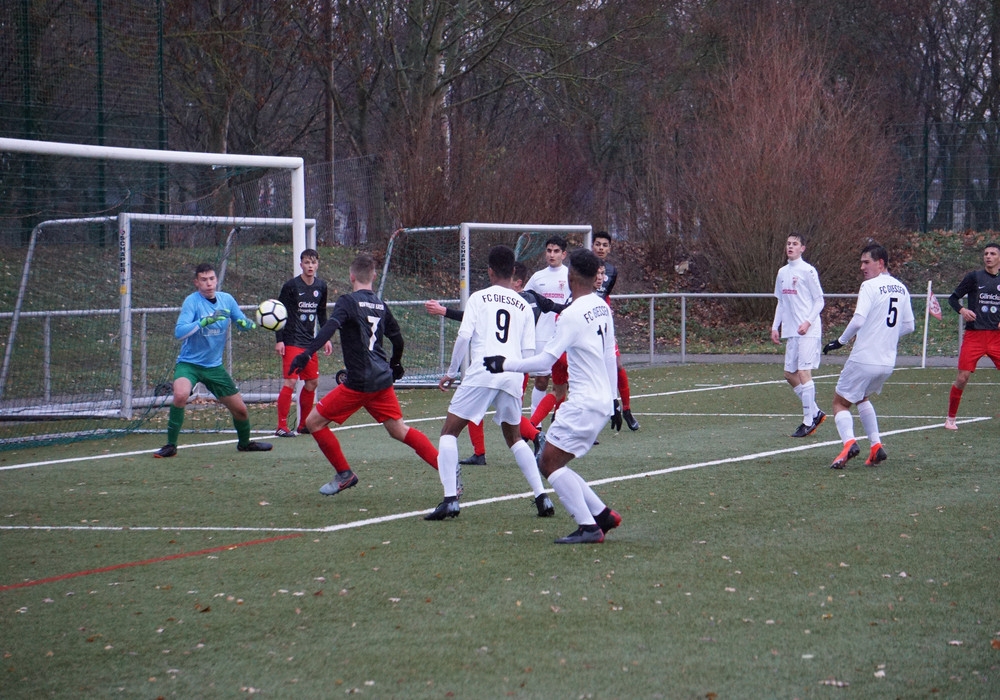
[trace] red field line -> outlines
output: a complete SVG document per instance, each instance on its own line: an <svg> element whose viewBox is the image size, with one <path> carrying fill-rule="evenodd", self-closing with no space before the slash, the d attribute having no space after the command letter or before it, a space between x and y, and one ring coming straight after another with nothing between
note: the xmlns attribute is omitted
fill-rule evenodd
<svg viewBox="0 0 1000 700"><path fill-rule="evenodd" d="M255 545L263 544L300 537L302 533L290 534L226 545L190 552L183 552L171 555L138 561L122 563L109 566L68 573L36 580L0 586L0 592L43 584L84 576L174 560Z"/></svg>

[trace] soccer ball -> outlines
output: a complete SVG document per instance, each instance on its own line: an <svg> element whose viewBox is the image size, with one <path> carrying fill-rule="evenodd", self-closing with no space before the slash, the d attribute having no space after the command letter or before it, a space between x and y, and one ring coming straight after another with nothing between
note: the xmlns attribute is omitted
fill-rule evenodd
<svg viewBox="0 0 1000 700"><path fill-rule="evenodd" d="M274 331L279 331L285 326L287 319L287 311L284 305L280 301L273 299L268 299L259 304L256 311L256 321L258 325L267 330Z"/></svg>

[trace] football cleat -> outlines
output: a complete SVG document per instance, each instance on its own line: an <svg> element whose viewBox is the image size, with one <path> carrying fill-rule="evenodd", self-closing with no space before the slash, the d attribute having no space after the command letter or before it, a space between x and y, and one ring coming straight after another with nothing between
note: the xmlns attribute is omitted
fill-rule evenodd
<svg viewBox="0 0 1000 700"><path fill-rule="evenodd" d="M566 536L555 540L554 543L559 544L571 544L600 543L604 541L604 534L600 527L596 525L579 526L577 530Z"/></svg>
<svg viewBox="0 0 1000 700"><path fill-rule="evenodd" d="M177 449L175 445L169 443L152 453L155 458L167 458L175 456L177 453Z"/></svg>
<svg viewBox="0 0 1000 700"><path fill-rule="evenodd" d="M848 461L856 456L861 452L855 440L851 440L846 444L841 452L831 465L830 469L843 469Z"/></svg>
<svg viewBox="0 0 1000 700"><path fill-rule="evenodd" d="M554 505L547 495L543 493L535 498L534 501L538 511L538 517L551 517L555 515Z"/></svg>
<svg viewBox="0 0 1000 700"><path fill-rule="evenodd" d="M816 430L825 420L827 416L825 413L820 410L818 410L814 418L811 428L810 434Z"/></svg>
<svg viewBox="0 0 1000 700"><path fill-rule="evenodd" d="M957 431L958 429L955 417L947 416L944 424L944 428L950 430Z"/></svg>
<svg viewBox="0 0 1000 700"><path fill-rule="evenodd" d="M602 532L606 533L612 529L616 528L621 524L622 520L621 516L616 512L607 507L600 513L594 517Z"/></svg>
<svg viewBox="0 0 1000 700"><path fill-rule="evenodd" d="M633 415L630 409L626 409L622 411L622 416L626 424L631 431L639 431L640 425Z"/></svg>
<svg viewBox="0 0 1000 700"><path fill-rule="evenodd" d="M457 517L460 513L460 507L457 499L450 500L446 498L431 512L424 516L424 519L430 521L438 521Z"/></svg>
<svg viewBox="0 0 1000 700"><path fill-rule="evenodd" d="M870 454L865 463L866 466L876 466L887 459L887 454L880 442L871 447Z"/></svg>
<svg viewBox="0 0 1000 700"><path fill-rule="evenodd" d="M464 459L459 461L459 464L464 465L476 465L485 466L487 463L485 454L474 454Z"/></svg>
<svg viewBox="0 0 1000 700"><path fill-rule="evenodd" d="M275 432L275 436L285 438L292 438L296 437L296 433L286 428L278 428Z"/></svg>
<svg viewBox="0 0 1000 700"><path fill-rule="evenodd" d="M237 444L238 451L243 452L260 452L271 451L272 447L271 443L265 442L251 441L244 445Z"/></svg>
<svg viewBox="0 0 1000 700"><path fill-rule="evenodd" d="M543 431L540 430L536 436L532 441L534 448L534 453L536 460L541 453L547 440L547 434Z"/></svg>
<svg viewBox="0 0 1000 700"><path fill-rule="evenodd" d="M798 427L791 435L791 437L800 438L808 436L813 430L812 426L807 425L803 423L798 426Z"/></svg>
<svg viewBox="0 0 1000 700"><path fill-rule="evenodd" d="M331 481L319 488L321 494L328 496L332 496L356 485L359 481L358 477L350 470L342 473L338 473Z"/></svg>
<svg viewBox="0 0 1000 700"><path fill-rule="evenodd" d="M302 425L295 430L299 434L310 434L311 431L304 425Z"/></svg>

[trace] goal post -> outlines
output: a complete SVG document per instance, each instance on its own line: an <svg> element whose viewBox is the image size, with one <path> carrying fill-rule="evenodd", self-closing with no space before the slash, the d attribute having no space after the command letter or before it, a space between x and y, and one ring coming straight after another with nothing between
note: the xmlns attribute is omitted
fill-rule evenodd
<svg viewBox="0 0 1000 700"><path fill-rule="evenodd" d="M124 433L163 418L156 409L170 401L164 390L172 378L177 349L172 330L180 303L191 290L191 272L198 261L215 262L222 288L233 293L247 312L261 300L275 295L283 282L297 273L301 251L317 245L316 222L305 218L304 164L302 158L149 150L0 138L0 154L6 166L0 176L7 195L0 227L8 279L20 281L1 291L0 342L6 341L0 373L0 448ZM246 398L273 402L281 379L271 332L256 331L229 343L225 360ZM217 409L209 396L192 397L207 410L189 423L217 429L232 428L229 420L210 417ZM95 191L94 170L109 174ZM53 420L61 421L59 434L54 432Z"/></svg>
<svg viewBox="0 0 1000 700"><path fill-rule="evenodd" d="M467 222L459 225L404 228L393 233L387 246L378 293L391 307L402 328L406 344L403 362L407 372L399 384L414 386L435 386L448 364L459 324L426 313L424 306L426 300L435 299L448 306L464 309L471 291L488 286L487 258L489 247L503 243L521 254L517 259L527 267L529 275L544 266L544 241L555 234L566 238L570 247L591 247L592 227L588 225L515 224ZM523 245L530 238L535 244Z"/></svg>

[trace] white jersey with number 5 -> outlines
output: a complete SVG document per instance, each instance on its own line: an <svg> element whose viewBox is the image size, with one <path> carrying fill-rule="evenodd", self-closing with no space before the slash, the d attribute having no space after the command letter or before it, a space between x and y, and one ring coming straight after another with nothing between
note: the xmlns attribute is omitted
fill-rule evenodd
<svg viewBox="0 0 1000 700"><path fill-rule="evenodd" d="M858 332L850 356L851 360L862 364L894 367L896 358L898 341L901 334L913 331L914 319L908 290L904 284L887 273L883 273L861 284L855 314L864 318L865 322Z"/></svg>
<svg viewBox="0 0 1000 700"><path fill-rule="evenodd" d="M523 377L509 372L490 374L483 365L483 357L500 355L508 358L519 359L533 355L535 344L535 328L533 312L527 303L517 292L498 285L470 294L457 337L470 342L469 365L462 380L463 385L496 388L518 398L522 396Z"/></svg>
<svg viewBox="0 0 1000 700"><path fill-rule="evenodd" d="M613 394L611 376L616 376L615 361L615 332L611 307L597 294L591 293L572 302L558 317L554 336L545 346L544 350L557 358L566 352L570 387L568 403L582 406L590 410L604 410L609 417L613 412Z"/></svg>

